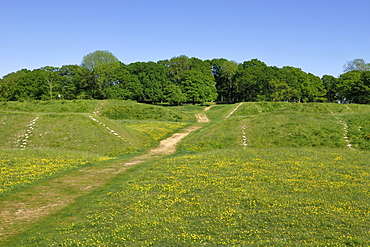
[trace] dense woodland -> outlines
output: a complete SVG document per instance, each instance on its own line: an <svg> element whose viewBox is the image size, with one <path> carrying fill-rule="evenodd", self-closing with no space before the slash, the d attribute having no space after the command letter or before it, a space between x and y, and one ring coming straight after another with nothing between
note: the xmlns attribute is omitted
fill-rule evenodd
<svg viewBox="0 0 370 247"><path fill-rule="evenodd" d="M325 75L321 78L298 68L287 66L280 68L273 66L269 66L256 58L239 64L223 58L219 59L203 60L194 57L190 58L184 55L156 62L136 62L127 65L121 62L111 53L107 51L96 51L84 56L81 65L65 65L61 67L54 67L48 66L33 70L24 69L9 74L0 79L0 101L7 101L95 99L111 99L132 100L149 103L167 102L171 104L192 103L198 103L214 101L221 103L233 103L243 101L276 101L299 102L332 102L370 104L370 66L361 59L356 59L347 63L343 74L337 78L330 75Z"/></svg>

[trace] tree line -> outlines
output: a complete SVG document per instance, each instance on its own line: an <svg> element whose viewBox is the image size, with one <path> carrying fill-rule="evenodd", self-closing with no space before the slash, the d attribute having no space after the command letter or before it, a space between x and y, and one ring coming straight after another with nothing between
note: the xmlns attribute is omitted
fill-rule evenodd
<svg viewBox="0 0 370 247"><path fill-rule="evenodd" d="M222 103L232 103L244 101L268 101L361 103L366 104L370 103L370 66L361 59L350 60L344 67L344 73L337 78L330 75L325 75L321 78L310 73L306 73L299 68L288 66L281 68L267 65L258 59L254 59L240 63L224 59L202 60L194 57L180 56L154 62L136 62L127 65L121 62L111 53L107 51L96 51L85 56L80 65L65 65L61 67L48 66L33 70L24 69L9 74L0 79L0 101L48 100L61 99L67 100L80 99L109 99L132 100L149 103L166 102L177 105L186 102L195 104L204 102L215 101Z"/></svg>

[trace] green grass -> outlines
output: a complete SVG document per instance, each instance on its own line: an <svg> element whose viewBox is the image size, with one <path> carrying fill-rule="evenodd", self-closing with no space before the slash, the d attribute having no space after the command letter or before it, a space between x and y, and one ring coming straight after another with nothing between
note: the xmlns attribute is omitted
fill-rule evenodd
<svg viewBox="0 0 370 247"><path fill-rule="evenodd" d="M243 135L246 136L248 146L260 148L283 147L316 147L345 148L347 144L343 137L344 132L343 127L338 121L338 119L329 114L314 114L302 113L298 114L290 113L281 114L268 113L249 116L234 116L210 125L206 128L204 128L185 140L180 145L181 150L195 151L199 152L208 151L215 149L230 148L243 148L242 143ZM246 129L244 134L242 128Z"/></svg>
<svg viewBox="0 0 370 247"><path fill-rule="evenodd" d="M112 126L109 128L113 130L113 126L107 123L106 126L101 125L93 121L86 116L82 115L65 114L63 115L58 114L54 115L46 115L41 117L38 121L38 125L35 129L34 136L30 143L30 147L40 147L44 146L72 150L76 150L84 152L113 156L117 156L127 153L137 152L138 148L141 148L140 144L145 146L146 142L142 142L138 145L135 145L135 136L132 132L127 134L123 128L118 128L114 131L127 140L130 139L134 145L133 145L111 133L111 131L105 127ZM147 143L150 143L150 140L146 139ZM139 139L143 138L141 135Z"/></svg>
<svg viewBox="0 0 370 247"><path fill-rule="evenodd" d="M362 114L351 114L343 116L343 118L347 123L349 128L348 133L349 137L351 138L351 142L357 146L358 147L364 150L370 150L370 113L364 113Z"/></svg>
<svg viewBox="0 0 370 247"><path fill-rule="evenodd" d="M262 148L277 147L345 147L346 143L343 138L343 132L342 127L335 118L329 115L310 114L304 113L300 114L280 114L282 115L273 114L259 115L253 118L245 120L246 130L250 146Z"/></svg>
<svg viewBox="0 0 370 247"><path fill-rule="evenodd" d="M185 105L175 106L164 106L165 109L170 109L173 111L175 111L189 116L190 118L196 120L193 118L194 114L198 113L204 110L205 106L199 105L183 104Z"/></svg>
<svg viewBox="0 0 370 247"><path fill-rule="evenodd" d="M190 123L156 121L114 120L91 114L74 112L82 105L94 106L89 110L93 111L95 106L104 106L118 102L80 101L68 101L64 103L60 101L44 102L34 102L10 102L2 103L10 109L26 110L24 112L18 111L12 112L0 111L0 142L1 148L0 194L11 191L15 188L23 188L23 185L28 185L66 171L80 167L106 156L113 158L120 157L124 158L131 155L140 153L147 149L158 145L159 141L189 124ZM68 104L70 111L58 113L58 107ZM37 112L43 110L47 112Z"/></svg>
<svg viewBox="0 0 370 247"><path fill-rule="evenodd" d="M100 116L75 113L10 113L0 112L0 133L2 137L0 140L2 147L21 149L25 139L27 148L51 148L63 150L70 150L95 154L113 156L118 156L126 154L136 153L158 144L160 139L168 136L183 127L189 124L188 122L168 122L151 120L149 116L147 121L127 120L113 120ZM98 121L93 121L90 117L91 116Z"/></svg>
<svg viewBox="0 0 370 247"><path fill-rule="evenodd" d="M299 103L275 102L247 102L243 103L235 113L234 116L240 116L255 115L263 113L293 113L309 113L330 114L331 112L335 114L352 113L370 113L370 105L339 104L329 103L331 104L317 103L307 103L303 104Z"/></svg>
<svg viewBox="0 0 370 247"><path fill-rule="evenodd" d="M74 152L60 151L53 149L26 149L21 151L13 149L2 149L0 151L1 160L0 161L0 198L10 193L8 192L13 192L17 189L25 187L25 186L41 180L52 177L54 175L63 173L69 170L72 170L86 166L98 161L111 159L107 157L90 155L79 152Z"/></svg>
<svg viewBox="0 0 370 247"><path fill-rule="evenodd" d="M370 165L370 105L345 104L304 104L280 102L243 102L230 117L225 119L239 104L214 106L207 112L203 112L204 106L188 105L173 107L154 106L122 101L73 101L64 103L22 102L7 102L18 107L16 112L3 104L0 108L0 128L2 151L3 172L10 174L8 181L16 184L5 193L4 200L10 195L15 199L23 189L64 173L63 182L68 183L68 174L78 179L78 167L89 165L92 173L104 168L105 175L113 178L106 184L88 193L83 194L67 207L31 225L24 231L11 237L8 242L0 242L0 246L224 246L370 246ZM119 170L124 161L157 145L162 140L190 125L203 126L182 140L175 155L159 157L138 165L114 177L108 169ZM205 113L211 121L207 123L196 124L194 114ZM94 164L95 160L107 156L119 158L103 164ZM84 175L84 188L90 184L88 172ZM29 132L25 149L19 147ZM48 174L44 167L53 167L53 173ZM91 113L97 109L101 115L96 116ZM26 183L17 183L22 179L31 179ZM345 136L354 149L349 149ZM107 181L102 177L99 183L103 184ZM69 107L61 109L63 104ZM30 126L37 116L37 121Z"/></svg>
<svg viewBox="0 0 370 247"><path fill-rule="evenodd" d="M42 101L20 102L4 102L0 103L0 111L8 111L15 112L13 111L30 112L52 112L63 113L68 112L89 113L93 113L94 109L98 107L101 102L94 100L75 100L71 101L57 100L51 101ZM101 101L104 102L106 101Z"/></svg>
<svg viewBox="0 0 370 247"><path fill-rule="evenodd" d="M311 147L348 148L344 137L344 133L343 124L338 121L343 120L348 126L348 138L355 148L363 150L370 150L370 107L366 105L313 104L282 103L260 102L248 102L241 105L227 120L223 118L239 104L234 104L232 107L227 105L218 107L214 107L206 114L211 116L214 121L204 128L195 133L185 140L180 145L180 150L201 152L225 148L243 148L243 135L246 136L247 147L264 148L287 147Z"/></svg>
<svg viewBox="0 0 370 247"><path fill-rule="evenodd" d="M139 104L134 102L130 102L112 101L103 108L101 112L103 116L112 119L119 120L123 119L138 120L145 120L170 121L190 121L194 117L188 114L185 114L178 111L163 107L159 106L151 105Z"/></svg>
<svg viewBox="0 0 370 247"><path fill-rule="evenodd" d="M148 136L152 139L156 141L158 141L164 139L176 131L178 131L182 129L187 125L189 124L186 123L172 122L167 122L161 121L163 122L158 123L158 121L139 121L121 120L117 120L117 122L121 125L133 130L144 134Z"/></svg>
<svg viewBox="0 0 370 247"><path fill-rule="evenodd" d="M211 121L219 121L225 118L232 110L236 105L215 105L208 111L206 113L208 117Z"/></svg>
<svg viewBox="0 0 370 247"><path fill-rule="evenodd" d="M58 214L39 223L31 230L13 239L11 246L187 246L219 245L236 246L368 246L370 242L369 226L370 222L370 194L368 190L370 185L368 161L370 157L369 152L334 149L279 149L224 150L169 158L148 164L116 177L105 187L79 200Z"/></svg>
<svg viewBox="0 0 370 247"><path fill-rule="evenodd" d="M0 137L1 135L0 142L2 147L15 148L20 146L21 138L26 132L29 126L28 125L32 123L32 121L36 116L32 114L24 113L6 113L0 112Z"/></svg>
<svg viewBox="0 0 370 247"><path fill-rule="evenodd" d="M234 120L226 119L228 120L223 120L214 124L211 124L203 128L192 134L187 138L179 144L179 151L192 152L201 152L213 150L218 149L231 148L229 147L237 148L241 147L240 144L241 134L239 124L240 126L240 119L232 119Z"/></svg>

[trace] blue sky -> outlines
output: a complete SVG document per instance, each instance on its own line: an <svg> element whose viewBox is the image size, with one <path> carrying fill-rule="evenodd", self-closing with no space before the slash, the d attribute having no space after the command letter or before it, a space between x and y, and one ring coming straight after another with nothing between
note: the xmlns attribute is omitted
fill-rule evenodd
<svg viewBox="0 0 370 247"><path fill-rule="evenodd" d="M203 59L224 58L240 63L256 57L272 67L294 66L321 77L324 73L338 77L343 71L342 65L347 61L360 57L370 63L370 1L366 0L231 0L73 0L0 0L0 77L24 68L34 69L49 65L58 67L71 64L80 64L84 55L97 50L109 50L121 61L126 64L139 61L156 61L182 55Z"/></svg>

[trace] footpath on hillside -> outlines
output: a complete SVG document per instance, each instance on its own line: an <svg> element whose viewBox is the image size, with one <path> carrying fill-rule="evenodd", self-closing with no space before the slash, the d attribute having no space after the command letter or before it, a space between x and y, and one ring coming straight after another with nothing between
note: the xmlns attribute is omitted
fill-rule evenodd
<svg viewBox="0 0 370 247"><path fill-rule="evenodd" d="M209 120L206 114L202 113L198 113L200 114L195 114L198 123L204 123L209 122ZM213 105L209 106L204 109L204 111L208 111Z"/></svg>
<svg viewBox="0 0 370 247"><path fill-rule="evenodd" d="M176 145L185 137L192 132L200 128L199 126L190 126L179 133L175 133L170 137L161 141L158 147L150 150L148 153L141 155L124 162L120 161L113 162L108 165L100 165L83 168L43 183L41 185L30 188L10 196L6 200L0 201L0 219L0 242L26 229L36 222L60 210L69 204L74 202L75 198L82 196L91 192L98 187L104 185L108 180L132 166L155 158L164 155L173 154L176 150ZM196 115L197 121L201 123L210 121L206 115L202 113Z"/></svg>

